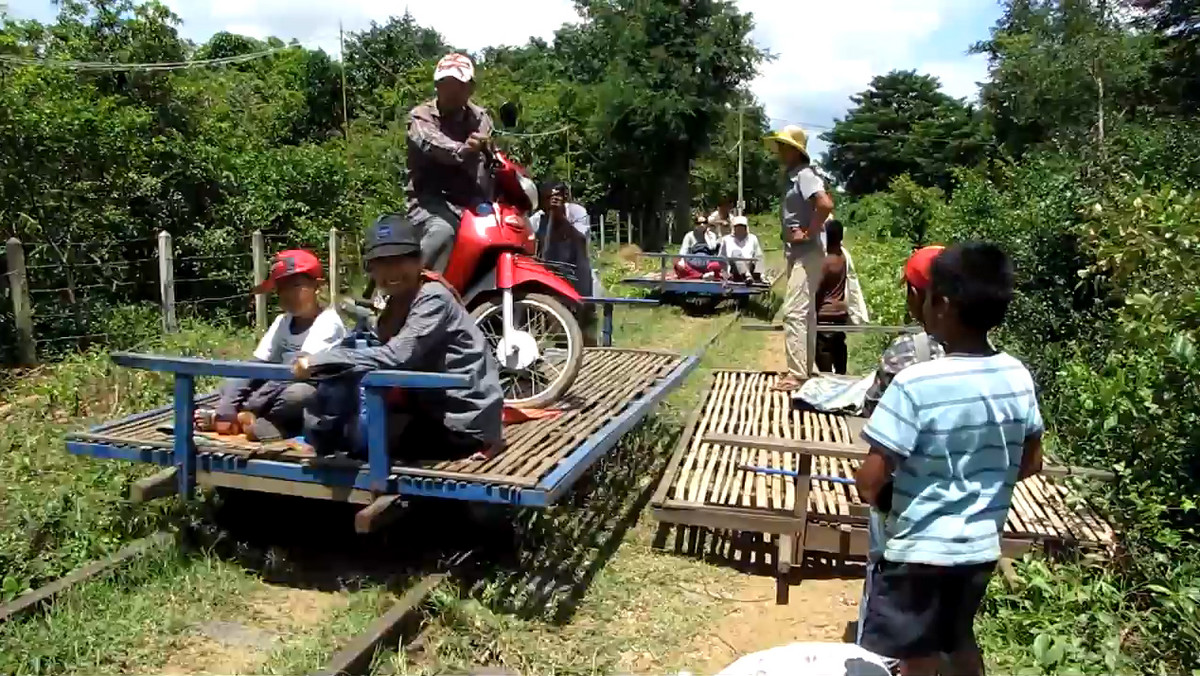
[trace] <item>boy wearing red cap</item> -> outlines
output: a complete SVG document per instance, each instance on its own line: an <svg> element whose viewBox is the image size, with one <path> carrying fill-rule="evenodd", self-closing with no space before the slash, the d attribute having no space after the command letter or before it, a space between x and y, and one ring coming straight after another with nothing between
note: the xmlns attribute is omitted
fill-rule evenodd
<svg viewBox="0 0 1200 676"><path fill-rule="evenodd" d="M895 375L910 365L944 356L944 348L926 332L917 334L907 334L895 339L882 355L874 382L867 392L864 404L864 414L869 417ZM943 250L943 246L927 246L912 253L905 266L904 277L906 288L906 306L909 316L924 327L923 308L926 293L930 284L932 263Z"/></svg>
<svg viewBox="0 0 1200 676"><path fill-rule="evenodd" d="M252 354L255 360L276 363L290 363L300 356L322 352L340 343L346 335L345 326L336 311L322 307L317 295L323 275L322 266L316 255L304 250L285 250L275 256L267 279L252 290L254 294L277 292L283 313L276 317ZM221 384L219 401L213 411L197 411L197 425L202 429L227 434L245 433L252 440L274 440L299 433L302 428L304 408L315 394L315 387L309 383L239 379L230 379Z"/></svg>

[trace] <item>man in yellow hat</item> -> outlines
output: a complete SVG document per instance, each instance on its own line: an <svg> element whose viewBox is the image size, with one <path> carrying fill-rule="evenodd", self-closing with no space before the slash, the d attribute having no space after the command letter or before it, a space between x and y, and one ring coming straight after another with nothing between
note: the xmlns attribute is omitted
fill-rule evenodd
<svg viewBox="0 0 1200 676"><path fill-rule="evenodd" d="M789 374L776 385L776 389L790 391L797 389L812 375L812 359L815 352L815 331L808 330L816 321L816 306L814 298L820 283L825 252L821 237L825 221L832 214L833 202L822 180L812 167L807 147L807 134L799 126L788 126L766 137L767 144L774 149L785 167L788 180L782 203L782 222L781 235L787 257L788 287L784 307L785 347Z"/></svg>

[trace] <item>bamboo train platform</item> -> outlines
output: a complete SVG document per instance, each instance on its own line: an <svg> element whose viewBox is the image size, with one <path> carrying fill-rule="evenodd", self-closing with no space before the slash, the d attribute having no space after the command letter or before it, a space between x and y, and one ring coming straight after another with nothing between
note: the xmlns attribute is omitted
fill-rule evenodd
<svg viewBox="0 0 1200 676"><path fill-rule="evenodd" d="M851 480L868 446L859 439L865 418L795 410L789 394L771 390L781 373L723 370L713 372L703 403L693 412L652 500L653 516L662 524L761 534L770 541L781 580L802 563L805 552L830 554L841 559L866 557L868 546L867 530L868 508L851 484L819 479L800 481L793 477L740 468L749 467L799 472L805 475ZM1116 543L1115 531L1066 482L1063 475L1098 476L1106 473L1047 466L1046 472L1017 484L1002 541L1004 556L1017 556L1038 546L1049 549L1071 548L1111 555ZM781 602L787 602L785 584L780 591ZM802 470L802 461L811 461L811 470Z"/></svg>
<svg viewBox="0 0 1200 676"><path fill-rule="evenodd" d="M262 443L198 432L184 447L194 458L194 483L202 486L244 489L372 505L381 496L426 497L542 507L552 504L684 380L700 359L664 351L610 348L586 348L583 366L572 389L556 404L552 415L505 427L505 448L488 460L437 460L372 468L369 462L351 460L335 466L315 462L313 453L288 441ZM170 469L180 467L180 440L173 432L180 397L174 404L67 435L67 448L73 454L157 464ZM137 357L143 362L170 361L169 368L218 368L221 363L181 358ZM163 474L163 486L171 488L176 478ZM200 405L213 401L216 395L196 397ZM233 365L242 368L264 369L263 364ZM406 374L415 378L426 374Z"/></svg>

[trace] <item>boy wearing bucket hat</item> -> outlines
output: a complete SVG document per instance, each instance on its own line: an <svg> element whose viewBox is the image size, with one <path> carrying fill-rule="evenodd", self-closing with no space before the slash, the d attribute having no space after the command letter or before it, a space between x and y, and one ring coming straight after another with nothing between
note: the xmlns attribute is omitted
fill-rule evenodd
<svg viewBox="0 0 1200 676"><path fill-rule="evenodd" d="M816 336L808 327L816 322L816 293L820 282L824 253L821 237L824 223L833 211L833 201L825 189L824 183L812 167L807 149L807 135L799 126L788 126L767 137L765 142L775 150L786 169L787 187L781 203L781 235L787 255L787 270L788 288L784 305L785 348L789 373L774 388L786 391L795 390L812 375Z"/></svg>
<svg viewBox="0 0 1200 676"><path fill-rule="evenodd" d="M377 323L377 337L384 343L377 347L339 347L295 361L294 371L298 379L351 368L405 370L469 375L472 385L466 388L445 390L393 390L389 400L388 434L391 451L402 460L414 460L470 457L477 453L489 454L500 448L503 400L496 361L488 353L488 343L455 292L440 276L422 268L419 233L405 217L391 215L380 218L368 232L363 254L364 264L376 286L389 297ZM334 391L320 396L319 402L333 402L333 407L354 397L353 392L343 392L346 379L327 379L321 383ZM313 420L335 418L329 411L314 411Z"/></svg>
<svg viewBox="0 0 1200 676"><path fill-rule="evenodd" d="M475 72L470 57L453 52L439 60L434 73L436 97L410 110L407 134L407 166L409 174L407 189L408 217L420 234L422 261L425 267L439 273L444 272L454 245L456 232L463 210L490 200L492 192L491 177L483 160L482 151L493 130L493 123L487 111L469 101L475 86Z"/></svg>
<svg viewBox="0 0 1200 676"><path fill-rule="evenodd" d="M255 360L276 363L291 363L300 356L321 353L339 343L346 335L345 326L334 310L322 307L317 295L323 275L321 262L307 250L285 250L275 256L267 279L252 290L255 295L276 292L283 312L276 317L252 354ZM299 433L302 426L304 408L316 392L309 383L242 379L229 379L221 384L219 401L213 410L197 410L196 423L201 430L229 434L245 433L251 440L272 440Z"/></svg>

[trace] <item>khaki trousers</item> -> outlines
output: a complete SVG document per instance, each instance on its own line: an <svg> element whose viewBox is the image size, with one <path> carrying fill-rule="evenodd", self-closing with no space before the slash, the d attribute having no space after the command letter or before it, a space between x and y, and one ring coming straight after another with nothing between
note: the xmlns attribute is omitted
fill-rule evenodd
<svg viewBox="0 0 1200 676"><path fill-rule="evenodd" d="M815 372L813 361L815 353L816 331L809 328L816 325L817 302L814 296L819 288L825 253L822 246L805 247L799 254L789 254L787 269L787 290L783 310L783 320L785 336L785 346L789 373L798 378L807 379Z"/></svg>

